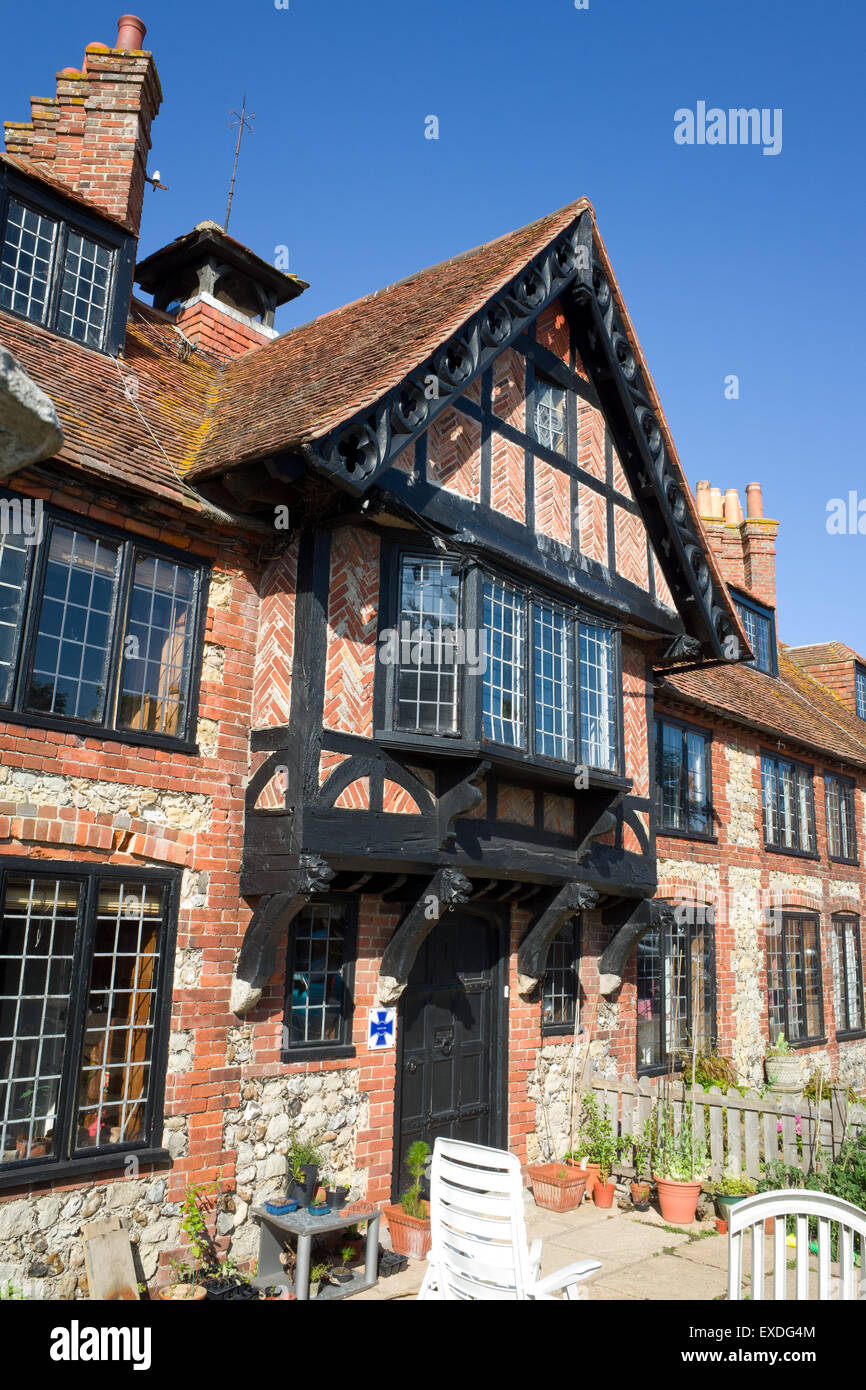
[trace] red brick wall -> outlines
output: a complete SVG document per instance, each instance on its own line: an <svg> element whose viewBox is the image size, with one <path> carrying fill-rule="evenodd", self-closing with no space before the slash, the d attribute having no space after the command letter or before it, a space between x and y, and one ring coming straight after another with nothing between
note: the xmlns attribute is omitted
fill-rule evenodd
<svg viewBox="0 0 866 1390"><path fill-rule="evenodd" d="M295 634L294 630L298 551L298 541L294 540L268 567L262 584L253 704L253 728L288 725L291 706L291 684Z"/></svg>
<svg viewBox="0 0 866 1390"><path fill-rule="evenodd" d="M210 355L225 361L239 357L271 341L271 337L208 302L199 299L181 311L177 319L177 325L188 339Z"/></svg>
<svg viewBox="0 0 866 1390"><path fill-rule="evenodd" d="M325 728L371 737L372 732L372 708L376 653L379 556L379 539L370 532L357 527L345 527L336 531L332 538L325 693L323 720Z"/></svg>

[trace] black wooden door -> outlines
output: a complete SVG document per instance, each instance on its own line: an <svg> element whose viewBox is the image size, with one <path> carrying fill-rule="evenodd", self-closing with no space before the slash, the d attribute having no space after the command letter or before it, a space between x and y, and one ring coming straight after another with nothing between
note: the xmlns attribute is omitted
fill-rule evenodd
<svg viewBox="0 0 866 1390"><path fill-rule="evenodd" d="M502 990L500 975L503 937L499 925L489 918L464 911L452 913L434 927L420 949L402 1000L400 1031L400 1076L393 1192L395 1200L411 1181L404 1160L411 1143L421 1138L431 1146L438 1135L484 1144L498 1144L502 1085L499 1042Z"/></svg>

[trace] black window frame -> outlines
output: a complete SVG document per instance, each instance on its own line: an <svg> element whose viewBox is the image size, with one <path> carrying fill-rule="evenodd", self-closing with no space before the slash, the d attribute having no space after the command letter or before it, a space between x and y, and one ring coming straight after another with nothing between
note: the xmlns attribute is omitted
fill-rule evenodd
<svg viewBox="0 0 866 1390"><path fill-rule="evenodd" d="M575 464L577 459L572 457L571 441L573 432L572 427L572 416L576 416L575 403L576 397L573 388L558 381L541 367L536 366L533 378L531 400L532 418L527 434L544 452L543 458L555 458ZM561 451L541 440L538 427L538 411L541 404L539 388L540 384L563 393L563 426L562 435L564 447Z"/></svg>
<svg viewBox="0 0 866 1390"><path fill-rule="evenodd" d="M791 1048L809 1047L826 1043L826 1018L824 1004L824 987L820 913L806 909L783 909L773 910L767 930L776 933L781 944L780 953L784 1016L783 1035ZM815 932L817 967L817 989L816 993L819 1016L819 1032L814 1036L792 1037L790 1028L791 1010L788 982L786 929L789 921L799 921L799 952L801 961L805 963L805 953L802 924L805 920L814 923ZM771 1009L770 1001L771 983L770 948L768 943L767 948L766 978L768 1005L768 1027L770 1046L775 1044L778 1030L774 1033L770 1017ZM805 965L803 965L798 981L805 1007L806 995Z"/></svg>
<svg viewBox="0 0 866 1390"><path fill-rule="evenodd" d="M208 589L212 570L210 562L196 555L155 542L134 532L115 528L51 505L43 504L42 532L38 543L27 547L21 609L13 639L14 654L11 695L8 703L0 703L0 721L74 733L80 736L197 754L196 732L201 680ZM24 702L38 631L38 621L52 529L57 525L119 546L119 577L111 622L105 701L106 714L117 718L123 660L123 640L127 622L136 557L153 557L194 570L194 592L190 610L193 616L193 630L190 637L189 689L185 722L182 735L163 734L25 709ZM23 503L34 500L0 487L0 500Z"/></svg>
<svg viewBox="0 0 866 1390"><path fill-rule="evenodd" d="M854 667L855 687L855 712L860 719L866 721L866 668L856 662Z"/></svg>
<svg viewBox="0 0 866 1390"><path fill-rule="evenodd" d="M825 797L825 828L828 859L832 862L854 865L859 865L856 806L856 781L842 774L824 771ZM840 795L843 789L849 799L850 811L850 837L853 842L853 855L848 857L831 853L830 824L831 820L830 805L830 782L837 784ZM841 839L841 819L839 829Z"/></svg>
<svg viewBox="0 0 866 1390"><path fill-rule="evenodd" d="M662 714L654 716L652 724L652 747L651 770L654 781L653 800L656 828L657 833L665 836L716 843L718 839L712 828L715 824L713 800L712 762L713 730ZM662 725L681 731L682 737L682 757L679 793L680 811L688 821L687 774L687 738L689 734L702 737L705 745L704 751L706 796L705 805L706 819L710 828L706 831L679 828L666 825L662 816L661 793L662 789L661 764L663 749L663 740L660 736Z"/></svg>
<svg viewBox="0 0 866 1390"><path fill-rule="evenodd" d="M814 768L810 765L761 747L759 751L760 760L762 821L761 826L765 852L816 860L820 859L817 837L814 785L815 777ZM805 850L798 846L801 841L799 803L795 796L794 806L798 847L790 847L771 841L767 836L768 818L765 800L764 761L770 761L774 766L775 795L778 803L779 765L784 764L797 771L806 772L809 777L809 808L812 843L815 849Z"/></svg>
<svg viewBox="0 0 866 1390"><path fill-rule="evenodd" d="M62 199L37 183L4 166L0 166L0 248L5 242L10 200L18 202L38 214L58 223L58 236L50 279L44 320L38 320L19 313L7 305L0 306L0 315L6 314L22 323L29 323L74 344L83 350L99 352L103 355L117 356L124 344L135 259L136 240L133 234L112 222ZM111 250L113 260L101 342L96 346L64 332L56 325L60 283L63 273L64 252L70 230Z"/></svg>
<svg viewBox="0 0 866 1390"><path fill-rule="evenodd" d="M312 895L289 925L285 959L286 969L285 978L282 1045L280 1056L283 1063L335 1060L356 1057L357 1050L352 1041L355 1009L355 972L358 944L358 900L352 896L338 893L324 893ZM340 1020L340 1040L326 1039L318 1043L309 1041L293 1046L291 1042L291 1011L290 988L293 979L296 941L296 928L306 910L319 906L340 906L344 911L344 960L342 968L343 992Z"/></svg>
<svg viewBox="0 0 866 1390"><path fill-rule="evenodd" d="M482 559L470 559L450 551L394 541L383 549L379 591L386 597L380 605L379 644L386 631L398 631L400 618L400 581L403 559L436 557L449 560L457 567L460 586L459 612L461 625L484 631L484 579L508 585L521 593L524 605L525 678L524 685L524 746L514 746L486 738L483 727L483 677L458 668L456 731L435 733L404 728L398 723L396 665L388 664L378 673L374 713L375 737L385 743L459 753L481 751L501 764L527 765L552 772L573 783L575 766L582 767L580 729L580 623L605 628L612 633L614 708L614 765L611 769L589 766L592 778L611 781L625 779L625 765L621 622L532 583ZM535 751L536 732L534 675L534 601L566 612L573 624L574 705L574 758L561 759Z"/></svg>
<svg viewBox="0 0 866 1390"><path fill-rule="evenodd" d="M866 999L864 995L862 926L859 914L853 911L839 910L831 915L831 931L836 944L835 949L840 952L842 971L842 983L844 994L845 1026L841 1028L837 1012L835 1036L839 1040L848 1040L866 1037ZM850 1012L850 1001L848 985L847 939L844 930L837 934L837 929L855 923L854 937L857 951L856 972L859 995L861 1027L853 1028L849 1026ZM834 991L833 999L835 1013L837 1011L836 982L834 977L833 983ZM831 967L835 962L835 956L831 961Z"/></svg>
<svg viewBox="0 0 866 1390"><path fill-rule="evenodd" d="M575 917L564 925L550 943L547 963L540 987L541 1026L542 1036L563 1035L573 1035L580 1022L580 984L579 973L581 949L580 921ZM570 986L568 992L560 991L561 997L570 997L571 1011L569 1017L561 1021L545 1022L544 1015L545 1002L548 996L548 986L552 981L552 976L562 974ZM551 964L550 954L558 943L568 945L566 938L570 932L571 958L570 965Z"/></svg>
<svg viewBox="0 0 866 1390"><path fill-rule="evenodd" d="M715 913L711 905L694 902L679 906L678 910L685 910L688 919L675 925L677 930L687 929L689 933L685 958L692 964L691 937L699 928L709 934L709 963L703 983L707 1001L707 1042L713 1046L717 1037L718 985L718 957L716 935ZM670 1027L666 994L666 961L671 952L671 932L663 921L649 929L638 941L636 951L640 952L641 946L655 935L658 941L660 1020L662 1056L658 1062L641 1064L638 1052L639 1040L636 1031L635 1042L636 1077L666 1075L671 1070L678 1071L683 1068L682 1049L670 1058L666 1051ZM688 1015L685 1031L690 1034L693 1019L692 1010L694 987L691 971L685 987ZM639 1000L636 992L635 1001L636 1011Z"/></svg>
<svg viewBox="0 0 866 1390"><path fill-rule="evenodd" d="M171 1155L162 1145L173 990L173 982L182 871L178 868L116 867L71 860L41 861L4 855L0 860L0 908L4 900L6 874L46 880L77 880L83 885L70 983L70 1029L64 1056L59 1098L62 1155L20 1159L0 1166L0 1190L126 1167L132 1153L140 1164L172 1163ZM99 883L110 881L132 881L164 887L164 938L159 960L153 1028L153 1047L151 1061L151 1084L145 1111L143 1139L72 1153L76 1107L75 1083L80 1069L86 1020L86 993L93 950Z"/></svg>
<svg viewBox="0 0 866 1390"><path fill-rule="evenodd" d="M733 588L729 592L736 608L748 610L761 619L767 622L769 626L768 644L769 670L759 665L756 651L754 657L745 664L773 678L778 677L778 659L776 635L775 613L773 609Z"/></svg>

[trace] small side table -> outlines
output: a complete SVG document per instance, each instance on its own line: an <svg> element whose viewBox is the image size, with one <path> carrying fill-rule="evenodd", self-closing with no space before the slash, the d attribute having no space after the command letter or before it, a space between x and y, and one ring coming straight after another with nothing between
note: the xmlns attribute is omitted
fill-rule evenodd
<svg viewBox="0 0 866 1390"><path fill-rule="evenodd" d="M258 1287L285 1284L288 1276L279 1259L284 1247L286 1234L297 1238L297 1255L294 1290L299 1301L309 1300L309 1276L313 1236L345 1229L367 1221L364 1271L353 1276L352 1280L341 1284L328 1284L318 1296L325 1299L339 1299L372 1287L378 1282L378 1256L380 1212L374 1208L369 1215L331 1213L321 1216L311 1215L304 1208L282 1216L272 1215L262 1207L254 1207L251 1214L260 1222L258 1270L252 1282Z"/></svg>

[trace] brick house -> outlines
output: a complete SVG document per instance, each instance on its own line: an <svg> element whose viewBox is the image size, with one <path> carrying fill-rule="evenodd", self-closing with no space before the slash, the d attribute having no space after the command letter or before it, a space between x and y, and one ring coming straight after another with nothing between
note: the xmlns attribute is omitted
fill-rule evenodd
<svg viewBox="0 0 866 1390"><path fill-rule="evenodd" d="M126 25L113 48L90 44L83 68L58 73L56 98L34 101L30 123L9 125L0 166L0 340L55 403L65 437L58 453L7 472L0 498L0 1277L30 1271L54 1297L81 1291L79 1225L98 1211L122 1213L149 1279L162 1272L179 1245L178 1203L190 1181L219 1183L218 1235L243 1260L256 1252L251 1203L283 1186L291 1133L314 1139L332 1176L379 1203L401 1189L406 1144L446 1132L536 1157L544 1125L565 1131L567 1070L581 1002L593 1001L586 1042L599 1069L631 1071L652 1029L664 1038L665 960L685 956L665 905L688 885L737 888L736 874L790 874L789 907L815 911L800 859L771 858L747 823L760 789L759 748L820 749L820 771L864 783L856 717L781 650L778 679L747 667L769 607L770 522L745 521L750 569L737 574L727 527L700 520L589 203L583 201L278 337L273 311L307 289L206 221L135 266L151 127L162 93L141 27ZM657 837L653 711L712 730L714 835ZM725 1002L742 981L762 998L762 949L755 926L716 929L718 1032L746 1069L757 1067L768 1034L764 1022ZM815 820L830 889L849 905L859 868L827 863L820 805ZM848 1057L829 1008L828 1060ZM132 296L133 275L154 303Z"/></svg>

